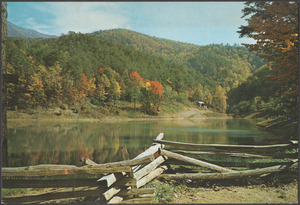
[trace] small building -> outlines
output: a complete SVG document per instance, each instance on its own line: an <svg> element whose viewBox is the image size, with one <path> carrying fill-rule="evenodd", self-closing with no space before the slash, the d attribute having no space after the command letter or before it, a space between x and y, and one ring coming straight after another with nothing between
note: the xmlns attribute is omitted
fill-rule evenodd
<svg viewBox="0 0 300 205"><path fill-rule="evenodd" d="M204 107L202 108L207 109L207 107L204 102L200 101L197 101L197 105L200 107Z"/></svg>
<svg viewBox="0 0 300 205"><path fill-rule="evenodd" d="M204 106L204 102L199 101L196 103L200 106L198 107L203 107Z"/></svg>

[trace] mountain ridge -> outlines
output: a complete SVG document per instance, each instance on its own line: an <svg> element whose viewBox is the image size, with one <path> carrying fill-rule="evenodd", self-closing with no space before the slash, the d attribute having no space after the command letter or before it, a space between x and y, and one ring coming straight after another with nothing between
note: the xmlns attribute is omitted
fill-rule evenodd
<svg viewBox="0 0 300 205"><path fill-rule="evenodd" d="M7 22L7 34L9 37L22 38L56 38L59 36L53 35L44 34L32 29L28 29L23 27L18 26L8 21Z"/></svg>

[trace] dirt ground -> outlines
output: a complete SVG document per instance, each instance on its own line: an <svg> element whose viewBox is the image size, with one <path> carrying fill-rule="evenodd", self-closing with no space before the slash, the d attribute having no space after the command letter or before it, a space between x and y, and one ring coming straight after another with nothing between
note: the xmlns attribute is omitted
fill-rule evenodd
<svg viewBox="0 0 300 205"><path fill-rule="evenodd" d="M298 182L294 182L289 184L281 185L278 187L270 187L265 185L239 186L232 186L208 188L198 188L187 191L173 192L174 200L169 203L182 204L250 204L272 204L276 203L285 204L298 204Z"/></svg>
<svg viewBox="0 0 300 205"><path fill-rule="evenodd" d="M227 204L298 204L298 182L292 182L292 183L275 186L260 185L242 186L216 186L208 188L206 187L201 187L181 189L172 193L172 201L168 202L158 203L161 204ZM44 189L40 191L32 188L30 192L29 189L26 193L22 193L14 194L14 196L18 196L42 194L53 190L55 189ZM64 200L55 200L44 202L42 203L62 203L64 204L80 202L82 200L74 199L66 199Z"/></svg>

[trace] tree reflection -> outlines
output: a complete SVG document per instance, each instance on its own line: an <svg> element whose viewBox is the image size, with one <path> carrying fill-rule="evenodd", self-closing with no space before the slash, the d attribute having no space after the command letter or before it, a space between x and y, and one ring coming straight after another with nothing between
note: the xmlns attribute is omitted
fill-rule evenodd
<svg viewBox="0 0 300 205"><path fill-rule="evenodd" d="M122 160L122 156L119 152L121 146L126 145L131 158L133 158L145 150L152 144L152 140L162 131L165 135L164 139L174 141L203 144L236 144L257 143L270 140L264 133L255 131L252 123L243 122L231 120L218 120L200 120L190 121L183 125L181 121L164 121L142 122L104 123L89 122L73 123L26 123L28 124L12 123L8 123L8 156L9 166L24 166L42 164L68 164L81 165L80 158L87 157L98 163L112 162Z"/></svg>

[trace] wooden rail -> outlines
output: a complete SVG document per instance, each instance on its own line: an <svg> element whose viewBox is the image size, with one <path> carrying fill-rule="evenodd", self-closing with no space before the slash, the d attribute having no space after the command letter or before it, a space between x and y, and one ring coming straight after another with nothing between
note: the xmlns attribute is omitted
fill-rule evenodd
<svg viewBox="0 0 300 205"><path fill-rule="evenodd" d="M198 179L205 180L219 180L235 178L242 178L253 182L272 173L279 173L286 172L288 176L295 175L297 169L298 160L294 160L282 162L256 162L252 163L246 162L232 162L228 161L220 162L209 162L182 155L185 154L203 156L203 155L222 156L230 159L238 157L243 158L271 159L276 158L269 152L276 150L293 149L297 147L298 142L292 140L290 144L268 145L259 146L251 145L235 145L195 144L166 141L161 139L165 136L161 133L153 140L154 142L147 150L130 160L125 145L122 150L123 161L103 164L98 164L87 158L82 159L86 166L78 167L71 165L42 165L23 167L2 167L2 188L56 188L55 190L44 194L14 197L15 196L5 197L2 200L7 203L47 202L52 200L83 197L87 200L98 201L102 203L152 203L154 199L154 189L141 188L156 177L166 180ZM185 173L169 174L167 171L171 168L173 173L180 169L172 168L174 164L190 165L203 168L206 173ZM179 146L183 147L225 149L229 151L219 151L179 150L169 151L165 149L165 145ZM250 170L235 170L235 166L251 168L262 167L262 168ZM253 154L237 152L232 152L237 150L261 152L258 154ZM80 175L89 175L94 178L83 179L78 177ZM286 153L281 156L297 156L296 153ZM95 178L98 174L105 175L99 179ZM222 172L220 173L207 173L207 169L213 172ZM276 156L280 158L281 154L277 152ZM185 168L186 172L192 168ZM68 176L60 180L61 176ZM255 179L250 177L255 175ZM199 168L197 172L201 172ZM44 179L45 175L48 179Z"/></svg>
<svg viewBox="0 0 300 205"><path fill-rule="evenodd" d="M222 149L234 151L241 151L239 150L246 151L265 152L271 152L283 150L289 148L297 148L299 142L293 141L289 144L266 145L230 145L210 144L196 144L180 142L176 142L163 140L153 140L154 142L167 145L177 146L181 147L200 148L207 148Z"/></svg>
<svg viewBox="0 0 300 205"><path fill-rule="evenodd" d="M128 166L123 166L111 168L96 167L92 166L79 167L68 165L37 165L39 166L19 167L15 168L7 167L2 168L2 177L24 177L53 176L74 175L80 175L87 174L92 175L105 174L113 172L130 172L132 167Z"/></svg>
<svg viewBox="0 0 300 205"><path fill-rule="evenodd" d="M159 176L160 179L169 180L184 180L188 179L207 180L220 180L236 178L242 178L253 183L262 183L264 178L273 173L280 173L280 176L296 176L298 166L297 153L285 153L281 151L290 149L295 150L298 145L298 141L292 141L288 144L266 145L259 146L255 145L230 145L208 144L196 144L177 142L162 140L154 140L154 142L177 147L182 147L195 148L195 150L177 150L169 151L165 149L160 154L170 157L167 162L169 166L174 165L187 165L195 167L196 166L216 171L222 173L209 173L205 170L197 170L197 168L186 168L180 167L181 169L173 168L173 172L177 174L163 174ZM185 156L180 154L198 155L197 156L211 155L213 157L205 157L205 161ZM266 160L260 160L259 162L252 160L239 160L239 162L229 161L234 158L261 159L268 159ZM223 149L228 151L220 151L216 150L210 151L198 151L202 148L219 149ZM296 160L283 161L273 160L274 159L281 159L285 157L289 157ZM236 170L235 167L239 167L256 168L251 170ZM255 152L250 154L246 153L236 152L236 151ZM221 158L213 156L222 156L223 161L217 161ZM177 172L177 171L182 170L186 173ZM256 152L261 153L263 154L256 154ZM209 162L206 161L210 158ZM195 172L193 173L187 173L188 172ZM231 167L229 169L225 167Z"/></svg>
<svg viewBox="0 0 300 205"><path fill-rule="evenodd" d="M81 160L87 165L80 167L69 165L56 165L46 164L34 166L20 167L2 167L2 187L7 189L18 188L56 188L55 191L37 195L30 195L17 197L11 196L2 198L5 203L23 203L34 202L34 203L59 199L85 197L86 199L99 200L103 203L152 203L154 199L154 189L146 189L140 188L167 169L167 166L159 167L168 157L159 156L160 151L164 146L158 143L153 143L147 150L130 160L126 148L122 150L123 161L102 164L98 164L86 158ZM99 179L93 178L83 179L77 177L80 175L100 175L107 175ZM163 133L161 133L155 138L159 140L163 139ZM63 179L57 179L57 176L69 176ZM48 179L44 179L45 175Z"/></svg>
<svg viewBox="0 0 300 205"><path fill-rule="evenodd" d="M258 169L241 171L236 171L220 173L201 173L181 174L173 174L161 175L160 178L163 178L168 180L181 179L224 179L241 178L245 177L254 176L272 173L276 172L280 172L286 170L292 166L298 167L298 163L295 162L294 164L284 165L277 165L275 166Z"/></svg>

